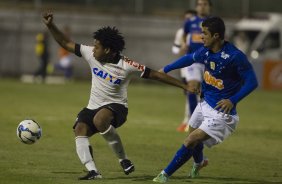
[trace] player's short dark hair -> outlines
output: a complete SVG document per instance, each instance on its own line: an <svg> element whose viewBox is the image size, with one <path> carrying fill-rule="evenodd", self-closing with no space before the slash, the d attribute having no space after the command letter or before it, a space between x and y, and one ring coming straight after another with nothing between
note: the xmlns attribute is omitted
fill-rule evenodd
<svg viewBox="0 0 282 184"><path fill-rule="evenodd" d="M203 27L207 27L211 34L211 35L215 35L213 34L218 33L220 38L223 39L224 39L225 31L225 25L223 20L219 17L210 17L206 19L205 19L202 24Z"/></svg>
<svg viewBox="0 0 282 184"><path fill-rule="evenodd" d="M186 10L184 13L185 15L188 14L197 15L197 11L196 10L188 9L190 10Z"/></svg>
<svg viewBox="0 0 282 184"><path fill-rule="evenodd" d="M208 2L209 6L212 6L212 1L210 0L205 0ZM199 0L197 0L196 3L197 5Z"/></svg>
<svg viewBox="0 0 282 184"><path fill-rule="evenodd" d="M98 29L97 31L93 33L93 37L94 39L99 41L104 48L109 48L111 51L112 52L120 53L125 47L125 43L124 38L116 27L113 27L108 26Z"/></svg>

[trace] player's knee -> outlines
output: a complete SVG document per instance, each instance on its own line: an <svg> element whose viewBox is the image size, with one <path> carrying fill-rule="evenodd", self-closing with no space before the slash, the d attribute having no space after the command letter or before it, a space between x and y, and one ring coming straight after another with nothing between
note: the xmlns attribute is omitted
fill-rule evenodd
<svg viewBox="0 0 282 184"><path fill-rule="evenodd" d="M103 109L99 111L95 116L93 120L93 122L95 126L99 132L105 132L110 126L111 122L113 118L112 112L110 110L106 109Z"/></svg>
<svg viewBox="0 0 282 184"><path fill-rule="evenodd" d="M77 123L74 129L75 136L86 136L87 135L88 129L87 125L84 123Z"/></svg>
<svg viewBox="0 0 282 184"><path fill-rule="evenodd" d="M95 116L93 121L95 126L99 132L104 132L109 128L110 124L109 120L106 120L108 119L102 116Z"/></svg>
<svg viewBox="0 0 282 184"><path fill-rule="evenodd" d="M191 134L184 140L184 144L186 147L193 148L200 142L202 141L200 139L197 135Z"/></svg>

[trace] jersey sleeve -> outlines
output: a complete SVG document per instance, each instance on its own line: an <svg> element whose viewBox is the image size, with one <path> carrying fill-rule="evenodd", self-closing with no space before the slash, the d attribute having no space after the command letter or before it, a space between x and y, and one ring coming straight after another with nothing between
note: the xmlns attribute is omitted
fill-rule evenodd
<svg viewBox="0 0 282 184"><path fill-rule="evenodd" d="M241 52L240 52L234 57L233 61L233 65L237 68L236 69L242 81L242 85L240 90L234 95L230 98L231 102L234 104L238 103L239 101L245 97L255 89L258 85L258 82L255 73L251 64L248 60L246 56L246 55Z"/></svg>
<svg viewBox="0 0 282 184"><path fill-rule="evenodd" d="M128 58L126 58L124 59L125 63L125 68L127 72L131 75L136 76L138 76L142 78L147 78L150 72L150 69L145 66L146 65L139 64L139 63Z"/></svg>
<svg viewBox="0 0 282 184"><path fill-rule="evenodd" d="M88 61L92 56L93 58L93 48L95 47L91 46L88 46L80 44L75 44L75 55L79 56L77 57L82 57Z"/></svg>
<svg viewBox="0 0 282 184"><path fill-rule="evenodd" d="M194 63L193 56L192 54L188 54L178 59L172 63L165 66L164 69L163 69L165 73L167 73L173 70L183 68L187 66L189 66L193 64Z"/></svg>
<svg viewBox="0 0 282 184"><path fill-rule="evenodd" d="M198 63L204 63L205 50L206 50L203 46L196 51L196 52L189 54L186 55L180 58L172 63L165 66L163 70L164 70L165 73L167 73L173 70L183 68L192 65L192 64L197 62Z"/></svg>
<svg viewBox="0 0 282 184"><path fill-rule="evenodd" d="M206 55L208 51L205 47L202 47L200 48L193 53L193 58L194 62L195 62L199 63L204 64L204 62Z"/></svg>
<svg viewBox="0 0 282 184"><path fill-rule="evenodd" d="M184 26L184 34L186 35L190 33L190 20L187 20L184 24L183 28Z"/></svg>

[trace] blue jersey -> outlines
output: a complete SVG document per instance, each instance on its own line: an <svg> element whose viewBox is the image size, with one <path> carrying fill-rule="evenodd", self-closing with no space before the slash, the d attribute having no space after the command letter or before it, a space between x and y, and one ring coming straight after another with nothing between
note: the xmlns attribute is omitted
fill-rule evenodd
<svg viewBox="0 0 282 184"><path fill-rule="evenodd" d="M189 54L181 58L175 62L165 67L164 70L166 72L172 71L171 70L188 66L196 62L201 63L205 65L204 78L202 85L202 92L205 100L210 106L214 108L220 100L225 99L230 99L234 106L230 113L232 115L236 114L236 104L243 98L256 88L258 84L256 78L255 74L251 65L246 57L244 53L243 53L234 46L228 42L225 42L222 48L219 52L215 53L211 52L207 47L202 47L192 54Z"/></svg>
<svg viewBox="0 0 282 184"><path fill-rule="evenodd" d="M201 25L204 19L197 16L194 16L185 22L184 28L184 32L186 35L190 35L188 40L187 41L188 47L188 51L186 52L190 53L194 52L198 49L203 46L203 43L201 35L202 31L201 29Z"/></svg>

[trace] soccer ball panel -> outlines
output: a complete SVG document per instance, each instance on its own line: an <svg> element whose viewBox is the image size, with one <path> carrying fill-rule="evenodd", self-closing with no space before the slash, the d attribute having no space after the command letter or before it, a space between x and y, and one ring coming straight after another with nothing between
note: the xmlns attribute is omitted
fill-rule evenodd
<svg viewBox="0 0 282 184"><path fill-rule="evenodd" d="M29 132L25 131L21 131L19 135L19 137L23 143L30 144L32 144L36 141L34 137L32 136L31 135Z"/></svg>
<svg viewBox="0 0 282 184"><path fill-rule="evenodd" d="M31 144L35 143L39 138L40 140L41 134L41 128L38 123L33 120L25 120L21 122L20 123L17 128L17 135L20 140L24 143L27 144Z"/></svg>

